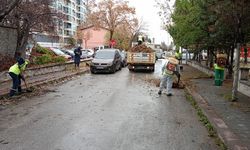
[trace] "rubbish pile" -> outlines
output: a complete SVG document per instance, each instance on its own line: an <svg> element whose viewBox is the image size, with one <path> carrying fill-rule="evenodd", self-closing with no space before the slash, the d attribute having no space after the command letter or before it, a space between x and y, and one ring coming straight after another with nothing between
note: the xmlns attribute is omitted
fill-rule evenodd
<svg viewBox="0 0 250 150"><path fill-rule="evenodd" d="M130 49L129 48L129 52L142 52L149 53L153 52L153 48L152 50L151 48L146 46L147 45L141 44L143 45L137 45L133 47Z"/></svg>

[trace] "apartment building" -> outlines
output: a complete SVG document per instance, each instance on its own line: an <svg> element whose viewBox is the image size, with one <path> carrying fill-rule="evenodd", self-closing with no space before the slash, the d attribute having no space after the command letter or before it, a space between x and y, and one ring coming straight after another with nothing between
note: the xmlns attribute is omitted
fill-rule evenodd
<svg viewBox="0 0 250 150"><path fill-rule="evenodd" d="M52 9L54 9L63 14L64 18L63 19L55 18L57 34L56 36L49 36L43 33L34 33L35 37L35 40L41 45L48 47L59 47L59 45L66 44L68 41L68 39L73 37L76 35L77 27L84 19L85 6L84 4L85 0L55 0L51 5Z"/></svg>

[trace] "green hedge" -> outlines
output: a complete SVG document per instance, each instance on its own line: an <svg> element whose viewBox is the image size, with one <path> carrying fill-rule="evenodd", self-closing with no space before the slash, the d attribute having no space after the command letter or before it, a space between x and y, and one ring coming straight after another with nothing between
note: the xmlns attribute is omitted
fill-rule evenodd
<svg viewBox="0 0 250 150"><path fill-rule="evenodd" d="M39 65L46 64L52 62L52 56L47 54L44 55L35 57L34 62L34 63Z"/></svg>
<svg viewBox="0 0 250 150"><path fill-rule="evenodd" d="M34 64L41 65L51 63L63 63L67 61L66 58L65 58L62 56L55 56L53 57L50 55L45 54L45 55L35 57L34 62Z"/></svg>
<svg viewBox="0 0 250 150"><path fill-rule="evenodd" d="M54 55L54 53L48 49L40 46L38 45L35 49L37 53L50 55Z"/></svg>
<svg viewBox="0 0 250 150"><path fill-rule="evenodd" d="M62 56L57 56L53 57L53 60L51 60L55 63L63 63L67 61L67 59Z"/></svg>

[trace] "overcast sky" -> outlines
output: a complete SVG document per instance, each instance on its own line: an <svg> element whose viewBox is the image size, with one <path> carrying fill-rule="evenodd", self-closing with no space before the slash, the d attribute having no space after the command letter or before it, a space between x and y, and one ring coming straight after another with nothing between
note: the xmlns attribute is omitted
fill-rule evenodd
<svg viewBox="0 0 250 150"><path fill-rule="evenodd" d="M171 40L169 34L164 30L162 28L161 20L158 14L157 14L159 10L157 9L160 9L156 7L156 3L155 0L127 0L129 1L129 5L136 8L136 12L139 19L142 18L145 23L147 24L148 33L152 39L153 36L155 39L155 43L159 44L163 41L165 41L166 44L170 44Z"/></svg>

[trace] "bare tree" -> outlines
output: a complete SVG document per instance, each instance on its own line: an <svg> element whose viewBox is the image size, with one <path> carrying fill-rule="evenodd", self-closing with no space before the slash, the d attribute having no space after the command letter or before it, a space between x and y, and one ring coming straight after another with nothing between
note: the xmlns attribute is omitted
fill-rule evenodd
<svg viewBox="0 0 250 150"><path fill-rule="evenodd" d="M128 2L127 1L119 0L118 1L112 0L102 0L104 1L100 1L96 6L90 16L91 23L97 26L101 26L106 28L109 30L110 34L109 40L112 40L114 32L118 27L118 26L135 19L131 16L135 14L135 9L131 7L128 6Z"/></svg>
<svg viewBox="0 0 250 150"><path fill-rule="evenodd" d="M8 25L15 25L13 26L17 28L17 43L16 52L23 53L26 47L28 41L29 35L31 31L55 33L55 21L56 17L61 17L59 12L58 12L54 9L52 9L51 4L53 4L51 0L32 0L30 1L21 1L21 3L8 15L7 15L3 21L4 24Z"/></svg>
<svg viewBox="0 0 250 150"><path fill-rule="evenodd" d="M21 0L0 0L0 21L1 23L3 19L15 8L20 4Z"/></svg>

